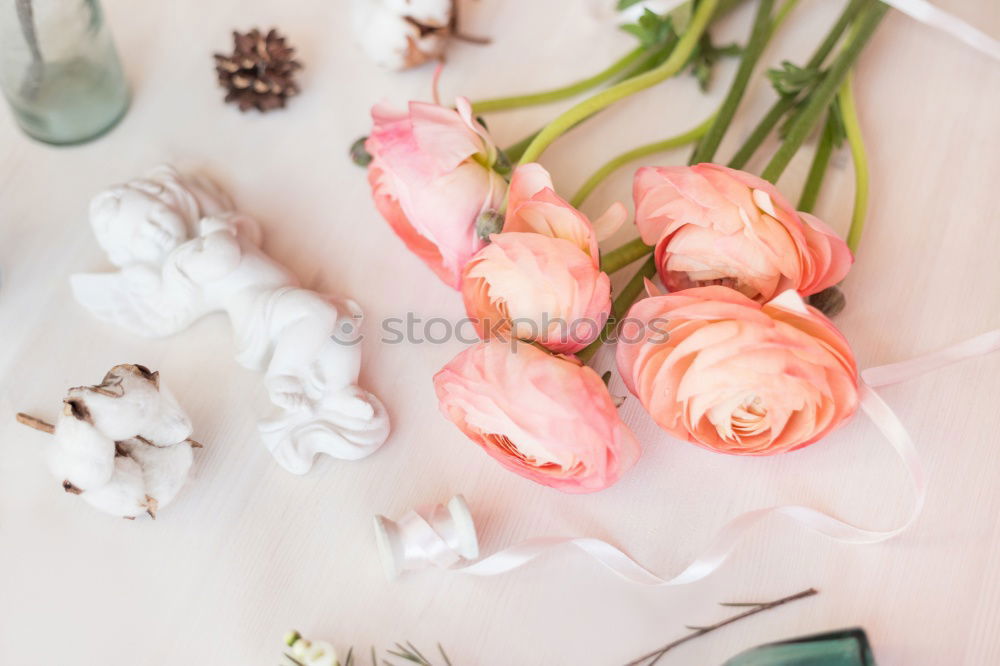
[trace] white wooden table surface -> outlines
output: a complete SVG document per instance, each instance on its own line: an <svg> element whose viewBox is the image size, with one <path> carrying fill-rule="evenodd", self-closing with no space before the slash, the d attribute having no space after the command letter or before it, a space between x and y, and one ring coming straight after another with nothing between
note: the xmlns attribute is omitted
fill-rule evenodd
<svg viewBox="0 0 1000 666"><path fill-rule="evenodd" d="M502 577L477 579L432 569L386 583L377 559L370 518L465 493L477 518L486 552L539 535L587 535L607 539L666 576L697 555L720 526L739 512L776 503L806 503L875 529L897 525L910 510L910 489L895 457L863 417L808 450L770 460L717 456L666 438L630 400L623 413L646 447L641 463L614 488L592 496L566 496L504 472L439 415L429 379L463 345L385 345L378 342L378 321L407 313L458 319L461 300L404 250L369 202L364 175L345 158L346 148L368 128L367 107L382 97L398 103L430 96L430 70L383 74L352 45L345 0L229 0L141 3L107 0L107 8L134 90L133 109L111 135L81 148L57 149L30 142L0 115L0 665L276 665L283 631L292 627L345 648L410 640L423 647L443 642L456 664L617 664L682 635L684 624L711 623L727 614L716 601L771 599L814 585L822 594L725 629L675 651L662 664L716 664L752 644L858 624L868 629L880 665L1000 664L1000 354L968 362L882 392L914 435L930 475L927 508L908 534L876 546L842 546L776 518L744 540L726 565L708 580L680 588L645 589L627 585L570 548ZM395 432L380 452L355 464L325 460L302 479L280 469L256 440L254 422L266 399L256 375L235 365L225 318L209 318L170 340L144 342L96 322L70 299L68 274L107 267L85 220L90 195L163 161L213 174L265 228L265 248L316 288L353 295L369 316L364 379L390 408ZM869 223L857 262L846 283L848 310L838 318L863 367L901 360L1000 326L1000 64L893 11L864 54L855 80L874 173ZM191 483L156 522L109 519L62 492L38 453L44 436L13 423L16 410L53 418L66 387L97 381L110 365L134 361L158 368L191 413L201 442ZM632 46L596 7L612 0L480 0L466 12L468 31L494 37L493 46L456 45L443 77L442 92L478 98L554 85L597 70ZM625 102L559 141L542 159L567 194L603 161L620 150L694 126L716 106L735 67L730 61L707 97L685 76ZM283 113L243 115L220 102L210 55L229 46L229 30L278 25L302 51L304 93ZM766 62L805 58L841 7L840 1L804 0L766 53ZM853 190L849 158L838 155L817 212L845 232ZM487 118L500 143L516 141L559 109L542 107ZM760 76L719 156L726 160L773 97ZM1000 34L1000 6L992 0L938 0L991 34ZM630 192L625 170L599 189L586 208L592 213ZM718 31L717 37L743 40L751 14L747 6ZM780 183L795 198L808 163L805 154ZM683 149L659 158L661 163L683 163Z"/></svg>

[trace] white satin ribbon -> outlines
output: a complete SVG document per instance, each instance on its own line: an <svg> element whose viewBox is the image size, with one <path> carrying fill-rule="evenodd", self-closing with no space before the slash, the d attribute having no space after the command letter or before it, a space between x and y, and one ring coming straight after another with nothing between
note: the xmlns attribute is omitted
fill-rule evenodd
<svg viewBox="0 0 1000 666"><path fill-rule="evenodd" d="M470 575L491 576L513 571L555 548L570 545L577 547L624 580L637 584L656 586L670 586L692 583L709 575L720 567L744 535L758 523L773 515L786 516L806 528L840 542L862 544L881 542L900 534L913 524L922 511L926 495L926 477L914 444L902 423L872 387L911 379L947 364L1000 350L1000 329L937 351L908 361L872 368L862 373L864 380L861 386L861 407L899 456L910 477L915 497L913 507L907 519L898 527L884 531L864 529L812 508L794 505L776 506L745 512L724 526L706 551L676 576L663 578L643 567L615 546L595 538L547 537L528 540L456 570ZM404 547L406 564L403 569L414 569L429 566L449 567L463 560L452 545L461 542L460 535L453 531L462 523L445 519L441 506L424 518L413 510L398 522L406 526L403 532L408 543ZM450 549L451 555L441 553Z"/></svg>
<svg viewBox="0 0 1000 666"><path fill-rule="evenodd" d="M951 35L970 46L1000 61L1000 41L988 35L962 20L936 6L927 0L883 0L887 4L916 20Z"/></svg>
<svg viewBox="0 0 1000 666"><path fill-rule="evenodd" d="M871 368L861 373L865 383L872 387L888 385L908 380L949 364L1000 350L1000 328L945 348L907 361Z"/></svg>
<svg viewBox="0 0 1000 666"><path fill-rule="evenodd" d="M1000 61L1000 41L926 0L882 0L888 5L918 21L952 36L979 51ZM688 0L650 0L631 7L620 14L620 21L629 22L636 20L646 6L660 14L664 14L677 8ZM605 3L610 0L600 0Z"/></svg>
<svg viewBox="0 0 1000 666"><path fill-rule="evenodd" d="M744 535L760 522L773 515L786 516L806 528L838 541L857 544L875 543L889 539L903 532L917 519L923 508L926 492L926 480L920 460L912 441L902 424L888 406L872 388L861 385L861 407L900 457L909 474L915 493L914 505L908 518L898 527L885 531L874 531L857 527L823 512L805 506L785 505L754 510L742 514L723 527L706 551L676 576L664 579L643 567L616 547L600 540L589 538L551 538L533 539L501 551L459 570L470 575L489 576L507 572L524 565L553 548L570 544L582 550L617 575L632 583L655 586L672 586L692 583L708 576L720 567Z"/></svg>

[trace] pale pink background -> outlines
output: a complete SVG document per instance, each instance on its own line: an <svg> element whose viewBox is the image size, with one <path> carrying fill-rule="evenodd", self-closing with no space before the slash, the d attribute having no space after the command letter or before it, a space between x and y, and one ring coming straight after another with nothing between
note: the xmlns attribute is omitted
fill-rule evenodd
<svg viewBox="0 0 1000 666"><path fill-rule="evenodd" d="M716 664L754 643L854 625L866 626L884 666L1000 663L1000 409L1000 355L954 366L883 393L916 438L931 481L925 513L909 533L882 546L842 546L776 519L742 542L730 561L709 580L681 588L643 589L623 584L577 551L558 552L516 573L484 580L432 570L387 584L377 560L370 517L464 493L474 508L486 552L537 535L587 535L607 539L665 576L681 569L728 519L745 510L782 502L806 503L872 528L890 528L906 517L912 497L897 460L863 417L814 448L780 458L745 460L716 455L667 439L629 400L622 412L646 446L643 460L617 487L594 496L566 496L504 472L438 415L429 379L462 345L382 347L370 338L365 377L393 414L395 431L381 452L359 463L323 462L303 479L278 468L256 439L253 420L267 402L257 376L235 365L227 322L215 317L170 340L148 342L117 333L86 315L70 298L67 274L107 266L85 223L90 195L163 160L212 172L264 224L266 250L295 269L309 285L352 295L367 309L370 337L380 319L413 310L424 316L461 317L460 299L403 249L368 201L363 173L346 160L347 146L367 128L367 106L383 96L396 103L429 96L430 70L395 75L377 71L351 43L346 0L106 1L108 13L136 91L132 110L114 133L89 146L57 150L28 141L0 114L0 663L135 666L277 663L283 630L294 627L343 647L410 639L423 647L444 642L456 664L616 664L682 635L684 624L713 622L726 614L717 601L770 599L816 585L822 595L738 624L679 649L663 664ZM862 58L856 87L873 170L870 220L858 261L846 284L848 308L838 319L864 367L901 360L1000 326L999 64L893 11ZM19 409L52 418L65 388L97 380L119 361L157 367L189 409L205 449L196 457L193 482L156 522L113 520L64 495L38 455L42 438L12 421ZM443 94L482 97L553 85L596 71L632 46L596 8L612 0L479 0L466 11L466 30L495 38L492 47L455 46L442 81ZM567 195L604 159L634 145L688 129L713 110L735 68L728 62L708 97L686 76L629 100L572 133L543 156ZM285 112L262 117L222 105L209 54L229 47L229 29L275 24L302 50L304 94ZM843 3L803 0L766 54L767 63L804 59ZM816 212L845 232L853 194L850 161L840 153ZM501 144L521 138L557 110L547 107L488 117ZM760 76L719 156L726 159L773 97ZM942 0L938 3L998 36L1000 4L978 0ZM630 191L624 170L597 191L585 208L592 214ZM746 39L749 6L716 33L719 39ZM795 198L808 164L807 153L780 183ZM682 164L688 150L677 150L660 161Z"/></svg>

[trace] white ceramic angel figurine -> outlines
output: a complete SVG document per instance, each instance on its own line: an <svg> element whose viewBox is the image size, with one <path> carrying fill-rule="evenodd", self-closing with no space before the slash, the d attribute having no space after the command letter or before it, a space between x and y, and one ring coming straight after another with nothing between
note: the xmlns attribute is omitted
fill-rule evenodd
<svg viewBox="0 0 1000 666"><path fill-rule="evenodd" d="M204 315L221 310L228 314L235 330L238 363L265 373L265 384L276 411L258 423L263 440L278 462L292 473L307 473L317 452L343 459L357 459L369 455L385 441L389 429L386 411L378 399L357 385L362 353L357 337L362 313L353 301L339 302L298 286L295 276L261 252L259 227L251 217L235 212L227 196L207 182L183 177L169 167L159 167L146 177L113 188L97 196L91 203L90 220L98 241L119 272L75 275L70 280L77 300L98 317L141 336L160 337L179 332Z"/></svg>

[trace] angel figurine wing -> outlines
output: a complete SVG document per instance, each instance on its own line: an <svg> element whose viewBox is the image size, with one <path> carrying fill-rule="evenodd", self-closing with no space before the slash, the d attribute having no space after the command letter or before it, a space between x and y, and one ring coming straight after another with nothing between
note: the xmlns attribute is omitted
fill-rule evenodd
<svg viewBox="0 0 1000 666"><path fill-rule="evenodd" d="M213 309L204 301L201 291L168 265L162 273L147 265L132 265L114 273L77 274L70 277L72 291L77 301L98 318L134 334L146 337L164 337L181 331Z"/></svg>

